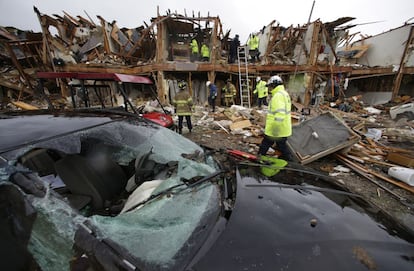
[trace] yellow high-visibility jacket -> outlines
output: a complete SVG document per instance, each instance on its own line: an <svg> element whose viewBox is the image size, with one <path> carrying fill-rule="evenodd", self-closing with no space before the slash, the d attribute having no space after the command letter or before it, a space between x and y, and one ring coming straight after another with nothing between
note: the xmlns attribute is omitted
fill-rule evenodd
<svg viewBox="0 0 414 271"><path fill-rule="evenodd" d="M283 85L280 85L271 90L272 97L269 106L269 110L266 117L265 135L276 138L283 137L287 137L292 134L291 113L291 100L289 95L285 89Z"/></svg>
<svg viewBox="0 0 414 271"><path fill-rule="evenodd" d="M249 48L249 50L253 50L258 49L259 45L259 38L255 35L254 35L249 38L251 39L249 39L247 44Z"/></svg>
<svg viewBox="0 0 414 271"><path fill-rule="evenodd" d="M201 53L202 57L206 57L208 58L210 57L210 53L209 49L207 45L203 44L201 48Z"/></svg>
<svg viewBox="0 0 414 271"><path fill-rule="evenodd" d="M190 44L191 51L193 54L197 54L199 53L199 49L197 40L195 39L193 39Z"/></svg>
<svg viewBox="0 0 414 271"><path fill-rule="evenodd" d="M256 85L256 87L253 92L254 94L258 93L258 98L268 97L268 87L266 87L266 82L262 80L260 80Z"/></svg>

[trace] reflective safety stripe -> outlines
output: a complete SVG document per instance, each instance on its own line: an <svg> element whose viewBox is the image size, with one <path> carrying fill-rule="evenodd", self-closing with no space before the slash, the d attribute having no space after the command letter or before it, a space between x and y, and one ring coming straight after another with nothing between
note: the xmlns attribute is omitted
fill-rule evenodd
<svg viewBox="0 0 414 271"><path fill-rule="evenodd" d="M289 111L285 109L277 109L273 111L269 111L268 113L273 114L280 113L289 114L291 113L290 109Z"/></svg>
<svg viewBox="0 0 414 271"><path fill-rule="evenodd" d="M285 113L286 114L291 113L291 111L287 111L286 109L278 109L273 112L275 113L279 113L277 112L281 113Z"/></svg>
<svg viewBox="0 0 414 271"><path fill-rule="evenodd" d="M283 122L284 120L284 118L281 118L275 117L274 120L279 122Z"/></svg>

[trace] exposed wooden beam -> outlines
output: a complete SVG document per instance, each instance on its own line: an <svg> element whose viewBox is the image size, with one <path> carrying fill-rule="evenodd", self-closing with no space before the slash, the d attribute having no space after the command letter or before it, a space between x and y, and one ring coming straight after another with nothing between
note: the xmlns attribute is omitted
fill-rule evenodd
<svg viewBox="0 0 414 271"><path fill-rule="evenodd" d="M395 98L398 94L400 88L403 75L404 67L408 58L408 53L410 49L411 51L411 45L413 44L414 32L414 26L411 26L410 32L408 36L403 54L401 58L399 69L396 77L394 83L394 85L392 93L392 97Z"/></svg>

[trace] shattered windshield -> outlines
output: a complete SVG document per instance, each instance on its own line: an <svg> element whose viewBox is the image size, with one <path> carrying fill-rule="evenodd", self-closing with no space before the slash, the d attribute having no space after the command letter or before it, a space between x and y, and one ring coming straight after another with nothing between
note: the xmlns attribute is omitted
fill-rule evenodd
<svg viewBox="0 0 414 271"><path fill-rule="evenodd" d="M220 197L217 186L207 182L195 187L187 188L185 182L215 173L219 170L212 159L204 156L203 148L172 131L149 124L136 124L123 121L115 121L44 141L4 154L4 157L15 159L29 150L39 148L51 149L66 154L78 154L93 148L102 148L108 150L113 160L119 165L126 167L135 166L135 174L130 177L128 182L130 193L121 212L114 216L95 214L88 217L83 216L67 204L56 199L55 194L49 193L43 198L35 198L32 203L39 213L33 229L29 247L37 261L44 270L68 269L74 243L74 235L80 224L86 221L94 226L98 239L111 239L124 248L137 259L142 269L170 269L180 263L183 257L189 257L194 240L194 234L209 220L215 219L220 209L219 201ZM132 181L140 177L139 166L146 166L149 160L153 166L154 178L137 185ZM161 194L146 203L149 195ZM50 255L54 255L55 261L50 259ZM151 189L140 189L143 187L151 187ZM162 192L170 189L164 196Z"/></svg>

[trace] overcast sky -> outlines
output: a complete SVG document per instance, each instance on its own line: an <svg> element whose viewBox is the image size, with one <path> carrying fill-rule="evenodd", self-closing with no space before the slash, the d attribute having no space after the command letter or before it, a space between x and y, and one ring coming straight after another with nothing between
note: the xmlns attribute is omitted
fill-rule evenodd
<svg viewBox="0 0 414 271"><path fill-rule="evenodd" d="M167 9L183 14L185 9L189 17L194 12L203 16L219 16L223 26L224 31L231 29L231 36L239 34L242 42L246 41L249 33L256 31L275 20L283 26L302 25L307 22L311 11L313 0L288 0L284 1L268 0L243 1L239 0L208 0L204 1L178 0L85 0L72 0L68 1L60 0L0 0L0 26L12 26L24 30L40 31L39 21L33 10L33 6L37 7L41 13L49 15L56 14L63 16L64 11L75 17L78 15L87 18L86 12L97 24L99 22L96 16L100 15L109 23L116 19L118 27L134 28L143 25L144 21L149 24L151 18L157 16L157 6L159 6L161 15L165 15ZM414 23L414 0L347 0L343 1L323 0L316 0L311 18L311 22L319 18L324 22L333 21L341 17L355 17L351 24L364 24L351 29L351 33L361 32L362 34L373 35L401 26L409 19Z"/></svg>

